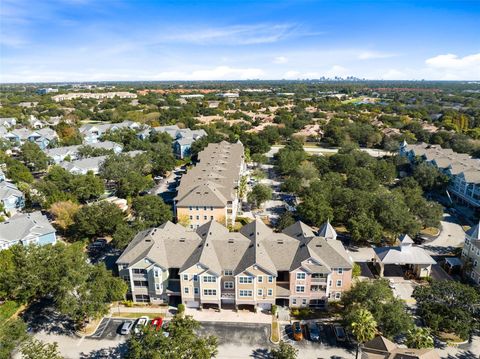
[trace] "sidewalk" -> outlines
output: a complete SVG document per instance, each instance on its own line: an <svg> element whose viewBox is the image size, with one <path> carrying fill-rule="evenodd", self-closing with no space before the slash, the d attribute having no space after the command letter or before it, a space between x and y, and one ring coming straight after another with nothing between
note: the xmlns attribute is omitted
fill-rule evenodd
<svg viewBox="0 0 480 359"><path fill-rule="evenodd" d="M225 309L218 312L212 309L196 310L197 309L186 308L185 315L190 315L196 320L202 322L227 322L250 323L270 324L272 322L272 318L271 314L261 313L255 313L248 311L239 311L227 310Z"/></svg>

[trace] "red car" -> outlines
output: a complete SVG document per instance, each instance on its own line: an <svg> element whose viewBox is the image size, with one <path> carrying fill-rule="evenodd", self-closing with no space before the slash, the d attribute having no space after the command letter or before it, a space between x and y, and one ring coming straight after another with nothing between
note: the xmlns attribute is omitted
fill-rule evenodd
<svg viewBox="0 0 480 359"><path fill-rule="evenodd" d="M159 317L158 318L154 318L151 322L151 324L156 330L160 330L162 327L163 322L163 318Z"/></svg>

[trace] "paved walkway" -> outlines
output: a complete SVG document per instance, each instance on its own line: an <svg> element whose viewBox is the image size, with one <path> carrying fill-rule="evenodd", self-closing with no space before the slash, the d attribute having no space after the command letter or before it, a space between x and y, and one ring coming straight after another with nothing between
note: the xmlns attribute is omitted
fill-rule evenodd
<svg viewBox="0 0 480 359"><path fill-rule="evenodd" d="M186 308L185 314L190 315L196 320L202 322L226 322L249 323L268 324L272 322L272 318L271 314L259 312L260 313L254 313L250 311L243 311L241 310L237 312L232 310L226 310L224 309L219 312L215 310L211 309L198 310L189 308Z"/></svg>

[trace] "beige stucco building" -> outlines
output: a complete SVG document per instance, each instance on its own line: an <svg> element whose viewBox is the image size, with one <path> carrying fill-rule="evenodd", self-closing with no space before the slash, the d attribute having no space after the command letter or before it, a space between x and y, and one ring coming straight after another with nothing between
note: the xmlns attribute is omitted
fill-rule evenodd
<svg viewBox="0 0 480 359"><path fill-rule="evenodd" d="M192 230L196 229L202 225L212 220L226 225L234 223L239 206L238 189L241 177L245 170L244 149L242 142L232 143L223 141L219 143L211 143L202 151L198 155L198 163L182 177L174 203L174 209L177 220Z"/></svg>
<svg viewBox="0 0 480 359"><path fill-rule="evenodd" d="M336 240L336 234L332 226L327 222L317 234L302 222L297 222L280 233L275 233L261 221L257 220L241 228L240 232L229 232L227 228L212 220L191 232L180 225L168 222L157 228L140 232L129 245L117 261L120 276L129 284L129 297L136 302L167 303L174 304L183 303L188 307L206 307L268 309L274 304L297 307L326 307L328 300L339 300L343 292L350 289L352 278L352 261L340 241Z"/></svg>

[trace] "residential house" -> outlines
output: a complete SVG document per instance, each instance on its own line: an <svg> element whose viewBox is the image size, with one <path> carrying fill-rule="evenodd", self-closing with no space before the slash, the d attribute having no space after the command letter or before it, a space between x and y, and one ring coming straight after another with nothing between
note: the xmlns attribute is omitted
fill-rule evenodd
<svg viewBox="0 0 480 359"><path fill-rule="evenodd" d="M141 126L139 123L132 121L124 121L120 123L109 123L89 124L81 126L79 129L80 134L82 135L84 144L90 144L98 142L105 133L109 131L113 131L124 128L128 128L133 130L137 130L141 128Z"/></svg>
<svg viewBox="0 0 480 359"><path fill-rule="evenodd" d="M30 130L26 128L21 128L19 129L14 129L9 132L3 136L6 139L18 146L20 146L27 141L29 141L37 144L42 150L47 148L50 144L58 139L58 136L55 131L49 128L42 128L38 130Z"/></svg>
<svg viewBox="0 0 480 359"><path fill-rule="evenodd" d="M153 129L154 132L163 133L167 133L174 139L173 146L174 153L176 157L182 159L186 157L190 156L190 150L193 143L197 140L207 135L204 129L196 130L192 130L188 128L181 129L176 125L172 125L170 126L165 126L157 127Z"/></svg>
<svg viewBox="0 0 480 359"><path fill-rule="evenodd" d="M28 123L29 127L33 129L40 129L44 127L45 127L46 124L45 123L34 116L32 115L29 116Z"/></svg>
<svg viewBox="0 0 480 359"><path fill-rule="evenodd" d="M80 159L68 162L61 162L60 165L63 168L73 174L81 174L85 175L90 171L94 173L94 174L98 174L101 166L107 157L108 156L100 156L96 157L92 157L83 159Z"/></svg>
<svg viewBox="0 0 480 359"><path fill-rule="evenodd" d="M50 223L47 218L38 211L25 214L17 214L8 219L4 222L0 223L0 250L6 249L16 244L28 245L33 244L43 245L56 243L56 235L55 230Z"/></svg>
<svg viewBox="0 0 480 359"><path fill-rule="evenodd" d="M16 118L0 118L0 126L2 126L8 129L9 128L11 128L15 126L17 122L16 123Z"/></svg>
<svg viewBox="0 0 480 359"><path fill-rule="evenodd" d="M467 154L456 153L451 149L446 149L442 148L438 145L431 145L423 143L415 145L408 144L404 141L400 147L400 155L405 156L412 164L417 158L436 167L450 178L450 182L448 188L449 194L459 202L465 205L476 209L480 209L480 159L475 159Z"/></svg>
<svg viewBox="0 0 480 359"><path fill-rule="evenodd" d="M70 146L58 147L44 150L45 153L54 163L59 164L67 159L70 161L79 159L79 150L86 145L73 145L74 146ZM92 143L87 145L95 149L99 149L112 150L116 154L122 153L123 145L110 141L104 141L100 142Z"/></svg>
<svg viewBox="0 0 480 359"><path fill-rule="evenodd" d="M187 222L190 229L195 229L213 219L225 225L234 223L239 206L238 189L240 179L245 170L244 153L243 143L239 142L233 144L225 141L219 143L211 143L202 151L198 155L198 163L182 177L174 203L174 210L177 219L182 222Z"/></svg>
<svg viewBox="0 0 480 359"><path fill-rule="evenodd" d="M466 232L465 241L461 256L462 261L464 270L471 278L476 284L480 285L480 219L479 222L474 226Z"/></svg>
<svg viewBox="0 0 480 359"><path fill-rule="evenodd" d="M436 350L432 348L415 349L405 348L401 348L383 336L378 336L362 345L362 352L361 359L440 359L440 357Z"/></svg>
<svg viewBox="0 0 480 359"><path fill-rule="evenodd" d="M328 302L341 299L342 293L351 288L353 263L341 242L335 239L337 233L328 230L329 238L317 236L311 228L301 222L297 222L280 233L275 233L261 221L257 220L242 227L240 232L229 232L227 228L212 219L191 232L180 224L168 222L157 228L148 229L137 234L117 261L119 274L129 285L128 297L136 302L149 303L183 303L188 307L196 308L200 307L270 309L273 304L285 306L324 308Z"/></svg>
<svg viewBox="0 0 480 359"><path fill-rule="evenodd" d="M2 172L0 175L4 179L0 181L0 201L3 207L6 212L14 212L23 209L25 205L25 197L23 193L18 189L16 185L10 182L5 181L5 177Z"/></svg>

